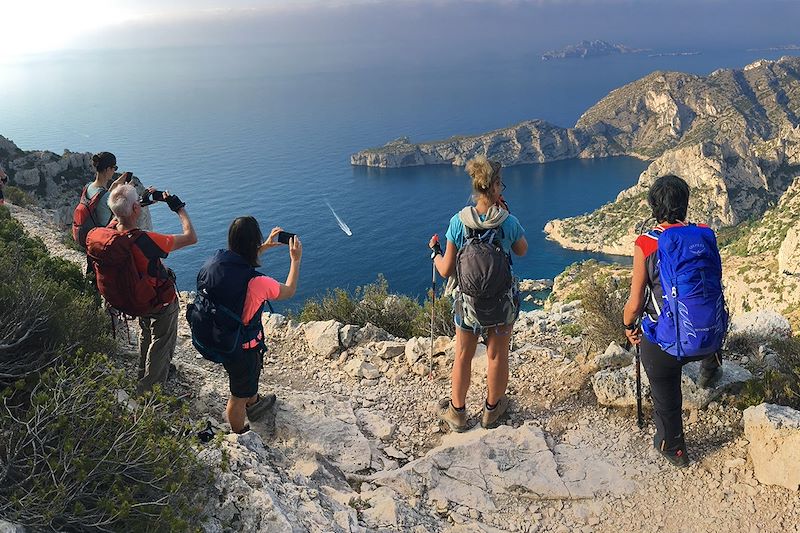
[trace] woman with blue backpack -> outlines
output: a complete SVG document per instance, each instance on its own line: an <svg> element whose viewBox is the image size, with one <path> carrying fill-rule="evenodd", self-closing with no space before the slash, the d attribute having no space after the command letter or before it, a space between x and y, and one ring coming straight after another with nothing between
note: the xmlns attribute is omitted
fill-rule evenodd
<svg viewBox="0 0 800 533"><path fill-rule="evenodd" d="M658 224L651 230L639 236L635 243L630 297L624 308L623 320L627 339L640 350L641 362L649 379L655 424L654 447L673 465L685 468L689 463L683 429L681 380L682 367L689 362L702 361L698 385L705 388L711 385L722 375L721 361L718 354L726 333L728 319L721 283L722 268L715 235L708 226L686 222L690 189L684 179L667 174L655 180L648 193L648 203Z"/></svg>
<svg viewBox="0 0 800 533"><path fill-rule="evenodd" d="M228 229L228 250L219 250L205 262L198 273L196 300L187 307L187 320L192 330L192 343L203 356L215 362L222 363L229 376L230 396L226 409L226 416L233 432L243 433L251 429L245 420L257 421L275 404L275 394L259 395L258 390L265 348L261 317L265 303L271 300L284 300L292 297L296 291L302 254L302 245L298 236L292 235L287 239L291 266L284 284L255 270L260 265L259 256L268 249L283 245L277 240L283 228L275 227L264 241L258 222L250 216L236 218Z"/></svg>
<svg viewBox="0 0 800 533"><path fill-rule="evenodd" d="M467 429L466 397L470 382L472 361L480 335L485 336L487 344L487 392L480 423L485 428L493 427L507 410L509 402L506 392L509 377L508 354L513 325L519 313L519 298L517 284L511 272L511 253L521 256L526 254L528 246L524 230L517 218L510 214L502 194L505 187L500 174L501 164L478 155L467 163L466 170L472 180L474 206L467 206L451 218L446 234L447 243L443 255L438 242L438 235L434 235L429 243L435 268L442 277L455 276L456 285L454 293L454 320L456 327L456 344L452 375L451 396L440 401L440 418L452 431L461 432Z"/></svg>

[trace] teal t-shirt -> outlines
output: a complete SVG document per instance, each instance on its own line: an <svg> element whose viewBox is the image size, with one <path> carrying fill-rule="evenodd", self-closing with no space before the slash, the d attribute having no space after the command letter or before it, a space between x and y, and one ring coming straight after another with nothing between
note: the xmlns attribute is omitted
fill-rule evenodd
<svg viewBox="0 0 800 533"><path fill-rule="evenodd" d="M87 191L87 199L91 200L94 196L100 192L106 193L106 197L100 200L96 207L95 214L95 221L101 226L107 226L113 215L107 203L108 197L106 189L89 184Z"/></svg>
<svg viewBox="0 0 800 533"><path fill-rule="evenodd" d="M510 254L512 245L518 240L525 235L525 231L518 220L514 215L509 214L499 228L502 228L501 243L505 252ZM454 244L459 249L465 244L464 225L457 212L451 219L446 234L446 239ZM481 214L481 221L486 218Z"/></svg>

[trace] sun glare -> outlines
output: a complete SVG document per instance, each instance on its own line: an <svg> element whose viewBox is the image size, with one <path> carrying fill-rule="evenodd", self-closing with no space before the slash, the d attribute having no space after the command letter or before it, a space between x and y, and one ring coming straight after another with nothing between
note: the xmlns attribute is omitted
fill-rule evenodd
<svg viewBox="0 0 800 533"><path fill-rule="evenodd" d="M3 3L0 33L3 43L0 47L0 60L11 60L24 55L47 52L80 45L80 37L86 33L110 24L117 23L126 15L125 10L106 0L74 0L67 2L56 0L14 0Z"/></svg>

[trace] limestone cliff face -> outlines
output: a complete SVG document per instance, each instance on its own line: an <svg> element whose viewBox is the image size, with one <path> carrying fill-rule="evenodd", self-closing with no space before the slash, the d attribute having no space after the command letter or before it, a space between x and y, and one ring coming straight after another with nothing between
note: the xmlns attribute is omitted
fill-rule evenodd
<svg viewBox="0 0 800 533"><path fill-rule="evenodd" d="M389 168L437 164L463 165L471 158L479 154L487 154L506 165L549 161L579 157L591 157L610 154L603 138L588 137L582 132L573 128L565 129L541 120L532 120L477 136L453 137L443 141L415 144L411 143L408 138L401 138L391 142L380 148L361 151L351 156L351 164Z"/></svg>
<svg viewBox="0 0 800 533"><path fill-rule="evenodd" d="M63 228L71 225L73 211L78 202L83 186L94 179L95 172L91 162L92 154L88 152L82 153L71 152L67 150L61 155L48 151L23 151L7 138L0 136L0 163L9 176L9 184L18 187L35 199L41 215L45 215L55 224ZM140 219L140 228L151 229L152 225L149 209L145 208ZM141 193L145 189L135 177L133 183Z"/></svg>
<svg viewBox="0 0 800 533"><path fill-rule="evenodd" d="M723 269L726 296L730 309L735 313L764 308L772 308L784 315L797 327L800 323L800 239L800 178L796 178L776 205L767 211L760 220L735 229L736 233L732 239L722 247Z"/></svg>
<svg viewBox="0 0 800 533"><path fill-rule="evenodd" d="M613 92L581 117L575 128L602 134L628 154L655 158L634 187L622 192L614 203L602 207L594 213L553 222L546 227L549 237L568 248L631 254L635 225L650 214L645 201L646 190L659 175L675 174L685 179L691 187L690 218L720 228L758 217L779 200L793 178L800 175L800 120L796 114L800 107L800 58L783 58L776 62L759 61L741 70L718 71L705 78L674 73L656 73Z"/></svg>

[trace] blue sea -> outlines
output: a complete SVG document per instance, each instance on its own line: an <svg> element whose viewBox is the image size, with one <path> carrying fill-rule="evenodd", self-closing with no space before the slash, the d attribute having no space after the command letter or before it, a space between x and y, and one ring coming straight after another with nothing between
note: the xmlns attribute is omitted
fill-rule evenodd
<svg viewBox="0 0 800 533"><path fill-rule="evenodd" d="M250 213L258 218L265 233L276 224L301 236L304 248L299 292L291 306L336 286L351 288L371 282L382 272L393 290L421 297L430 283L430 264L426 243L434 231L443 236L449 219L469 198L469 180L462 168L442 166L384 170L350 167L349 155L404 135L416 142L485 131L538 117L562 126L572 126L582 113L611 90L658 69L706 74L720 67L740 67L760 57L777 58L781 53L731 52L682 57L617 56L587 60L540 62L530 54L487 63L420 61L364 65L344 60L337 64L315 61L313 46L292 56L283 46L235 47L63 52L0 64L0 132L26 150L114 151L121 170L131 170L146 183L179 195L185 201L200 237L199 245L172 253L167 262L177 272L180 289L192 289L198 267L214 250L225 246L228 225L234 217ZM542 229L547 220L588 212L613 199L619 191L634 184L647 163L629 158L574 160L504 169L509 205L528 232L529 254L515 261L515 273L526 278L552 277L572 262L590 257L621 261L627 259L567 251L544 239ZM263 271L283 281L290 263L285 248L269 250L263 258ZM156 205L153 214L156 231L179 232L178 219L163 205ZM341 231L326 201L351 228L352 237Z"/></svg>

